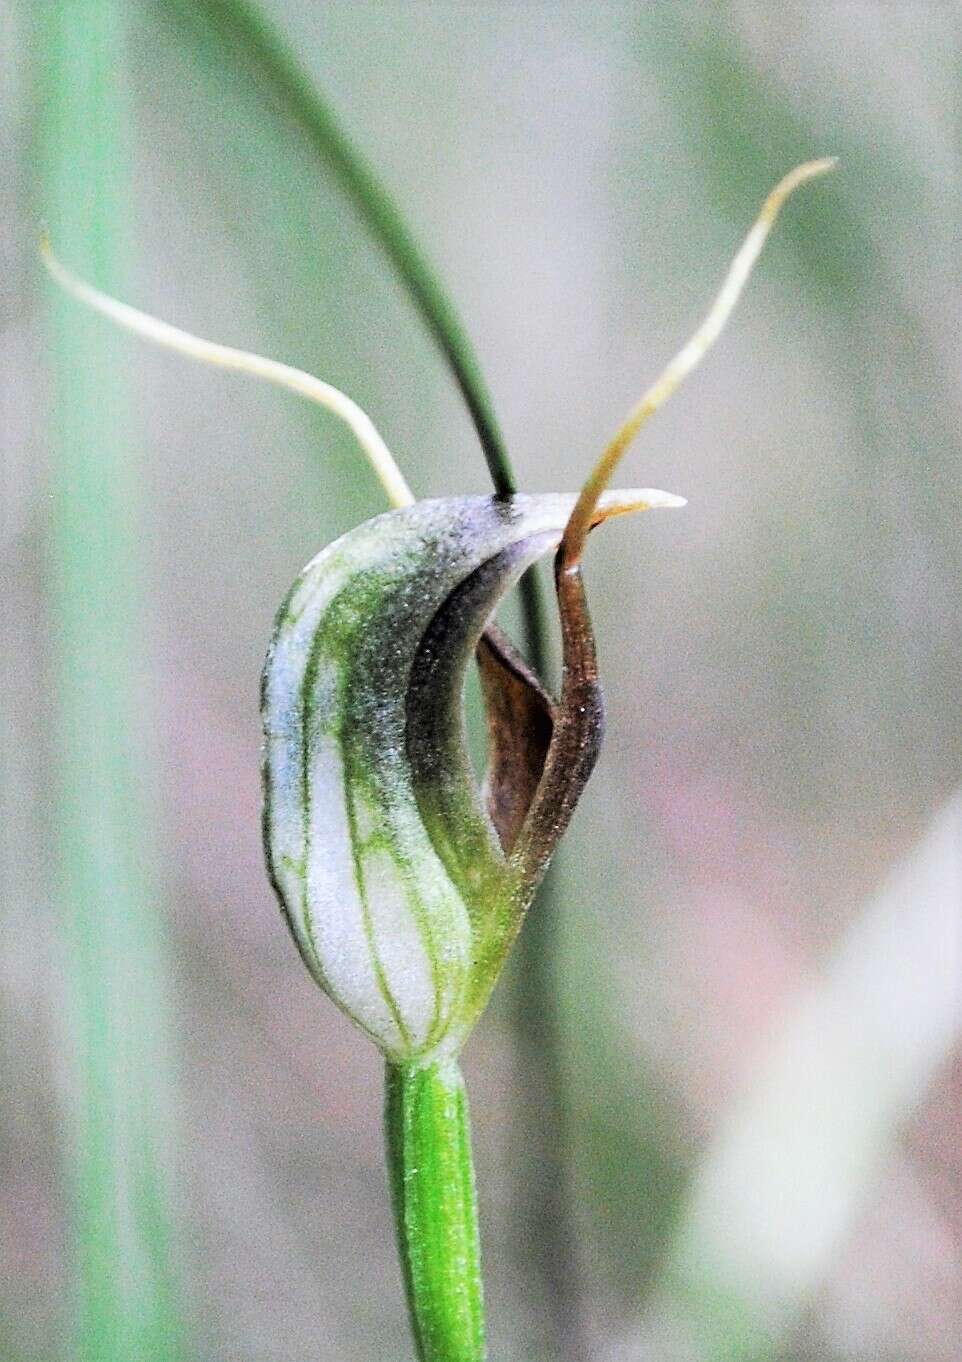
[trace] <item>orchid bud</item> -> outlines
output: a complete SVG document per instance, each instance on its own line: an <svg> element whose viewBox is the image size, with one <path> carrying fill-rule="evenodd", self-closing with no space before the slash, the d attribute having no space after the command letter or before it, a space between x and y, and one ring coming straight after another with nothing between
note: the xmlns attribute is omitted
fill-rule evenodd
<svg viewBox="0 0 962 1362"><path fill-rule="evenodd" d="M461 700L465 671L496 604L532 563L558 546L576 499L570 495L459 498L425 501L379 516L343 536L314 559L299 576L279 612L263 678L265 837L270 876L302 957L321 988L396 1062L457 1051L482 1007L597 753L601 701L595 671L585 678L585 649L594 657L586 611L575 606L568 623L579 635L582 694L574 730L502 640L490 635L483 654L486 692L501 693L507 674L542 706L553 736L540 750L526 723L509 731L504 711L494 706L491 812L482 803L468 755ZM594 514L596 521L623 511L683 503L669 494L649 490L604 495ZM537 800L538 783L549 787L550 753L559 743L567 749L562 783L555 779L548 802ZM540 780L510 794L505 785L525 786L511 774L529 766L540 764ZM517 748L510 758L501 750L508 741ZM533 740L535 756L521 752Z"/></svg>

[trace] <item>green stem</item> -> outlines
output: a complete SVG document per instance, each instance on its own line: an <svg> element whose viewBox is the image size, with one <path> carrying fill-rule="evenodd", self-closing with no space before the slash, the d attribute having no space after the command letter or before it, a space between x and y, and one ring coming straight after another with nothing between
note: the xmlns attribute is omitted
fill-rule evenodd
<svg viewBox="0 0 962 1362"><path fill-rule="evenodd" d="M388 1170L401 1265L420 1362L481 1362L485 1356L484 1323L477 1212L467 1098L463 1079L455 1061L449 1060L421 1068L387 1064L385 1119Z"/></svg>

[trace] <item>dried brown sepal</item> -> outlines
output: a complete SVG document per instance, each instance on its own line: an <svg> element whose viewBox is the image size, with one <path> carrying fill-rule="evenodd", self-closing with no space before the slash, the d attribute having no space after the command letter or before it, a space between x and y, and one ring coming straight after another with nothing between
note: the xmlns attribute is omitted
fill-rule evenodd
<svg viewBox="0 0 962 1362"><path fill-rule="evenodd" d="M539 785L555 727L556 704L514 645L500 629L492 625L485 631L477 647L476 656L488 726L488 767L484 790L486 806L506 857L511 853Z"/></svg>
<svg viewBox="0 0 962 1362"><path fill-rule="evenodd" d="M538 884L560 839L566 829L597 760L604 735L604 700L599 678L595 642L580 566L564 564L560 554L556 561L555 580L562 637L563 673L561 695L555 709L553 731L539 782L509 859L523 883Z"/></svg>

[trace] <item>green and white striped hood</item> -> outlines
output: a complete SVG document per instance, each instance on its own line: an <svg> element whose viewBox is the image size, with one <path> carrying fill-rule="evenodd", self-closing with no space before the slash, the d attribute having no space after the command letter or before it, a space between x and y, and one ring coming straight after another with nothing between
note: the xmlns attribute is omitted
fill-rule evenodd
<svg viewBox="0 0 962 1362"><path fill-rule="evenodd" d="M302 572L279 611L263 677L265 843L271 878L304 961L321 987L396 1062L458 1048L490 988L503 956L501 941L511 939L537 884L513 871L475 786L466 747L461 701L465 668L499 599L534 561L557 546L575 499L569 495L429 499L382 515L352 530L320 553ZM637 504L637 494L611 493L601 503L608 515Z"/></svg>

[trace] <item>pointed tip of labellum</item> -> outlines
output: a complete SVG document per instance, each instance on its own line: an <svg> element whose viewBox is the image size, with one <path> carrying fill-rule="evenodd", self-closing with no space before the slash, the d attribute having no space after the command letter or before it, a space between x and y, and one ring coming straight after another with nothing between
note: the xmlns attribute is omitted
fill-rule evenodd
<svg viewBox="0 0 962 1362"><path fill-rule="evenodd" d="M607 520L620 515L655 509L681 508L687 505L687 499L672 493L652 488L615 490L602 494L592 516L591 527L593 528Z"/></svg>

